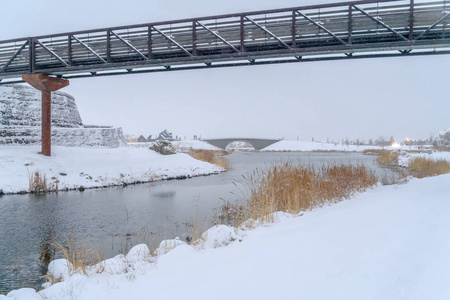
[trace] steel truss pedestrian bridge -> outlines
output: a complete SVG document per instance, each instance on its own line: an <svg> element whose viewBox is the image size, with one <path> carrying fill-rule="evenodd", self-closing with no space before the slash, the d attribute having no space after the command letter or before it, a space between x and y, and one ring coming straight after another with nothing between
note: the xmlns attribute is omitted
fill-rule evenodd
<svg viewBox="0 0 450 300"><path fill-rule="evenodd" d="M44 74L65 79L139 73L280 63L377 57L450 54L450 29L448 25L450 12L450 0L431 2L379 0L375 1L359 1L279 9L143 24L31 37L0 41L0 84L22 82L22 74Z"/></svg>
<svg viewBox="0 0 450 300"><path fill-rule="evenodd" d="M70 79L74 78L181 70L326 60L425 55L450 54L450 30L448 24L450 13L450 0L432 2L407 0L356 1L261 11L117 27L0 41L0 84L26 82L42 92L42 154L51 156L51 93L68 85Z"/></svg>

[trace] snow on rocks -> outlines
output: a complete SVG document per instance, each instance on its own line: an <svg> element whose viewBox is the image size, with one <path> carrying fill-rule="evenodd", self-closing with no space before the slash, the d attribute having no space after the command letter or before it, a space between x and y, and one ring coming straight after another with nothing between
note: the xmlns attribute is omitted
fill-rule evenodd
<svg viewBox="0 0 450 300"><path fill-rule="evenodd" d="M56 146L52 147L52 156L48 157L38 154L41 146L0 146L0 191L4 193L13 193L28 192L31 175L38 172L46 177L48 185L55 189L61 190L87 188L92 188L123 185L175 178L186 178L219 173L224 169L208 163L196 160L185 153L165 156L148 149L127 147L113 148L96 148L68 147Z"/></svg>
<svg viewBox="0 0 450 300"><path fill-rule="evenodd" d="M58 259L51 261L48 267L48 273L51 274L52 280L57 281L61 281L69 278L71 274L71 271L75 269L74 268L73 266L68 260L64 259Z"/></svg>
<svg viewBox="0 0 450 300"><path fill-rule="evenodd" d="M37 294L35 290L31 288L23 288L21 289L12 291L5 296L1 295L0 296L0 300L42 300L42 297L38 294Z"/></svg>
<svg viewBox="0 0 450 300"><path fill-rule="evenodd" d="M203 233L198 245L201 245L201 248L216 248L226 246L233 242L237 240L242 242L242 237L236 234L236 228L223 225L216 225Z"/></svg>
<svg viewBox="0 0 450 300"><path fill-rule="evenodd" d="M24 144L28 145L41 143L41 92L27 85L6 85L0 87L0 145L17 145ZM101 126L91 126L83 125L74 97L61 91L52 92L51 102L52 118L52 145L75 147L84 146L109 147L113 148L126 145L121 128L117 128Z"/></svg>
<svg viewBox="0 0 450 300"><path fill-rule="evenodd" d="M187 245L187 243L181 240L177 237L175 239L171 239L165 240L162 241L159 246L155 251L156 255L159 256L163 255L169 252L179 246Z"/></svg>

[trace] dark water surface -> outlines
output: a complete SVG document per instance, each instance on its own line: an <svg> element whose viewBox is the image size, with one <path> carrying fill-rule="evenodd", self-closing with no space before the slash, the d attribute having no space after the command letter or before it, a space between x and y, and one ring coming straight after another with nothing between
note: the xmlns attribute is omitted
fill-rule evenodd
<svg viewBox="0 0 450 300"><path fill-rule="evenodd" d="M240 183L243 175L248 177L256 168L265 168L275 163L290 161L316 165L327 163L363 163L377 172L380 177L386 172L377 167L374 157L353 153L286 152L280 153L236 152L228 156L232 166L230 171L216 175L182 180L158 182L118 188L65 192L41 195L6 195L0 197L0 295L22 287L39 288L43 280L38 278L46 273L49 260L59 257L51 243L59 243L66 244L68 239L99 250L103 258L108 258L120 253L125 253L134 245L145 242L152 248L156 248L162 239L178 237L184 239L193 233L193 223L197 222L201 231L206 230L216 221L215 214L225 200L233 201L249 192Z"/></svg>

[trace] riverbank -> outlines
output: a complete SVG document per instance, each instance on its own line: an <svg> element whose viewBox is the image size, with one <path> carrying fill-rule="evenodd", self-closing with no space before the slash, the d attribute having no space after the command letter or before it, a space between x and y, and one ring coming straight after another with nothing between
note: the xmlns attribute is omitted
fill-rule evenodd
<svg viewBox="0 0 450 300"><path fill-rule="evenodd" d="M135 148L129 147L107 148L69 147L56 146L52 147L52 156L48 157L38 154L41 146L2 146L0 150L0 193L6 194L17 193L27 193L43 182L45 176L45 185L51 190L68 190L105 187L147 182L170 179L186 178L205 175L216 174L224 170L211 164L196 160L186 154L161 155L146 148Z"/></svg>
<svg viewBox="0 0 450 300"><path fill-rule="evenodd" d="M83 274L79 272L70 275L64 260L56 260L49 268L55 277L64 280L36 293L32 288L13 291L0 299L180 299L192 296L196 299L231 299L332 299L449 299L450 289L447 283L450 279L450 250L449 215L450 174L431 178L410 180L408 184L377 187L346 201L296 215L278 214L276 223L258 227L252 231L222 226L214 227L203 235L203 241L197 246L190 246L179 240L162 242L156 256L152 256L145 245L136 246L125 256L121 255L103 262Z"/></svg>

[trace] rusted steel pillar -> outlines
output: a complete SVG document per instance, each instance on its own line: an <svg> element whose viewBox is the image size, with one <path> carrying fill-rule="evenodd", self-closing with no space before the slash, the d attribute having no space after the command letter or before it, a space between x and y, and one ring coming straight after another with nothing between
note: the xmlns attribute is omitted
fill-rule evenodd
<svg viewBox="0 0 450 300"><path fill-rule="evenodd" d="M42 131L41 136L42 154L46 156L51 156L51 92L56 91L60 89L69 85L69 81L62 79L48 76L44 74L22 74L22 79L29 84L42 92L42 114L41 125Z"/></svg>

